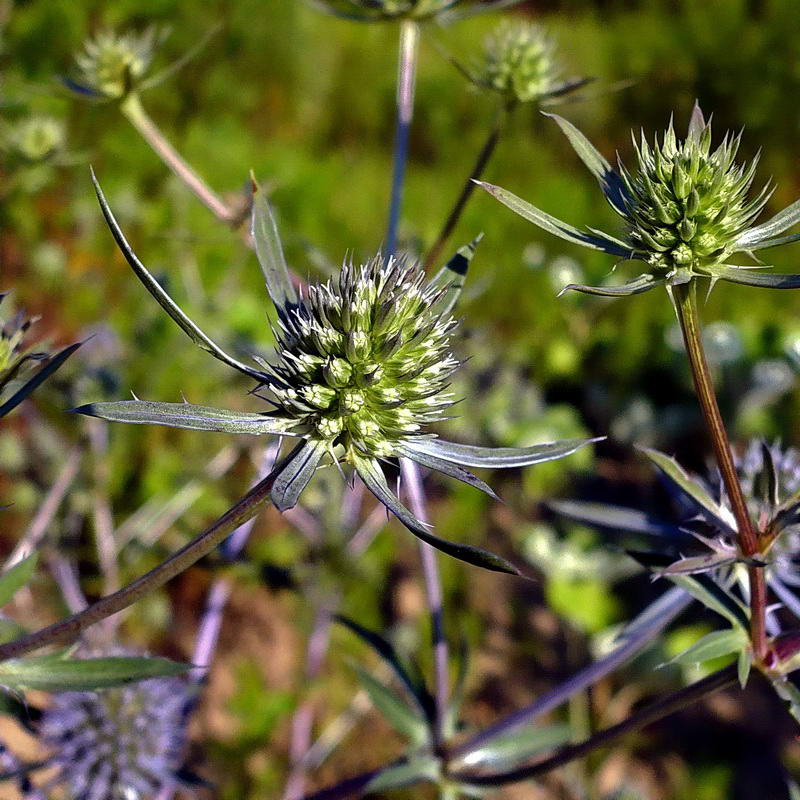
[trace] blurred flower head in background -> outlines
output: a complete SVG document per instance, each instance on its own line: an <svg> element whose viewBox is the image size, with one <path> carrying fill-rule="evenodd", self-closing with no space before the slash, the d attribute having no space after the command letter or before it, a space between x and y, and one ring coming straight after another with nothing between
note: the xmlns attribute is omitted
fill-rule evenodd
<svg viewBox="0 0 800 800"><path fill-rule="evenodd" d="M66 139L65 125L62 121L52 116L41 114L33 114L4 125L0 131L0 148L11 158L18 158L27 163L34 163L49 160L63 151Z"/></svg>

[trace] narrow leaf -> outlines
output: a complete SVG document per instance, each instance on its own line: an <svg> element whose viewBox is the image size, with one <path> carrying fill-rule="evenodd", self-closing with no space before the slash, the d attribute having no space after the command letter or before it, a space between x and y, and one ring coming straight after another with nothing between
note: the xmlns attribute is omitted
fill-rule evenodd
<svg viewBox="0 0 800 800"><path fill-rule="evenodd" d="M778 289L793 289L800 288L800 274L771 273L751 270L733 266L717 265L707 269L713 278L743 285L765 288Z"/></svg>
<svg viewBox="0 0 800 800"><path fill-rule="evenodd" d="M255 246L256 254L263 273L268 293L273 302L279 310L297 304L298 300L295 290L292 284L275 220L265 192L258 184L251 173L253 197L251 232Z"/></svg>
<svg viewBox="0 0 800 800"><path fill-rule="evenodd" d="M370 781L364 789L365 794L381 792L403 788L423 781L434 782L438 780L440 772L439 762L435 757L427 755L420 755L411 758L407 761L384 768L374 777Z"/></svg>
<svg viewBox="0 0 800 800"><path fill-rule="evenodd" d="M471 473L456 464L418 449L412 444L398 444L397 449L400 454L424 466L450 476L484 492L495 499L499 499L494 491L489 485Z"/></svg>
<svg viewBox="0 0 800 800"><path fill-rule="evenodd" d="M19 690L70 691L90 691L115 687L147 679L179 675L189 670L192 666L179 663L163 658L127 657L112 657L81 659L55 658L51 655L8 660L0 664L0 685Z"/></svg>
<svg viewBox="0 0 800 800"><path fill-rule="evenodd" d="M750 648L741 649L737 663L737 674L740 686L743 690L746 687L751 669L753 658L752 650Z"/></svg>
<svg viewBox="0 0 800 800"><path fill-rule="evenodd" d="M369 672L357 665L353 665L361 684L368 694L372 703L390 725L402 736L406 738L416 747L420 747L428 741L428 727L425 720L413 713L406 702L372 676Z"/></svg>
<svg viewBox="0 0 800 800"><path fill-rule="evenodd" d="M568 139L576 153L597 180L607 200L618 213L622 214L626 212L628 200L628 192L621 177L581 131L570 122L559 115L548 113L543 114L553 119L559 126Z"/></svg>
<svg viewBox="0 0 800 800"><path fill-rule="evenodd" d="M568 284L559 292L559 296L567 291L576 291L591 295L613 297L630 296L646 292L665 283L665 279L655 277L649 274L643 274L621 285L607 286L593 286L582 284Z"/></svg>
<svg viewBox="0 0 800 800"><path fill-rule="evenodd" d="M683 558L664 568L656 571L656 574L663 576L700 574L737 562L737 554L727 552L714 552L698 556Z"/></svg>
<svg viewBox="0 0 800 800"><path fill-rule="evenodd" d="M3 572L0 576L0 607L4 606L11 600L18 590L27 585L33 577L38 561L38 552L34 552L21 560Z"/></svg>
<svg viewBox="0 0 800 800"><path fill-rule="evenodd" d="M25 399L48 378L59 369L68 358L83 344L76 343L63 349L44 365L13 394L10 398L0 405L0 418L5 416Z"/></svg>
<svg viewBox="0 0 800 800"><path fill-rule="evenodd" d="M230 356L211 340L181 309L144 266L132 250L110 208L92 169L91 176L102 212L117 244L124 257L146 289L173 320L189 337L193 342L227 365L262 383L269 378L264 374L242 363Z"/></svg>
<svg viewBox="0 0 800 800"><path fill-rule="evenodd" d="M748 634L741 628L737 627L727 630L710 632L681 653L671 659L669 663L674 663L692 665L701 664L707 661L737 652L748 645Z"/></svg>
<svg viewBox="0 0 800 800"><path fill-rule="evenodd" d="M678 586L684 589L709 609L721 615L735 626L739 626L746 632L749 628L749 620L746 612L734 597L714 581L704 576L673 575L668 578Z"/></svg>
<svg viewBox="0 0 800 800"><path fill-rule="evenodd" d="M323 442L311 440L301 442L291 453L285 462L285 466L278 471L271 493L271 498L276 508L282 512L294 507L297 503L302 492L307 486L314 474L322 457L327 451L327 445Z"/></svg>
<svg viewBox="0 0 800 800"><path fill-rule="evenodd" d="M795 233L782 236L758 240L757 242L748 244L741 246L740 250L747 252L751 252L770 248L786 244L790 244L800 240L800 233Z"/></svg>
<svg viewBox="0 0 800 800"><path fill-rule="evenodd" d="M520 448L494 448L466 445L435 438L421 437L413 440L413 444L408 443L416 452L434 456L465 467L502 468L512 468L528 466L565 457L574 453L586 445L602 440L603 437L581 440L577 439L546 443Z"/></svg>
<svg viewBox="0 0 800 800"><path fill-rule="evenodd" d="M458 758L459 766L470 767L491 767L497 769L512 769L516 766L541 753L563 745L569 741L572 733L569 724L557 724L540 728L522 728L494 738L486 744Z"/></svg>
<svg viewBox="0 0 800 800"><path fill-rule="evenodd" d="M433 547L461 561L490 570L517 575L521 574L512 564L501 557L477 547L464 544L458 544L438 537L431 533L424 524L402 505L390 490L378 462L367 458L358 458L355 462L356 471L369 490L416 536Z"/></svg>
<svg viewBox="0 0 800 800"><path fill-rule="evenodd" d="M469 243L461 247L455 254L431 279L431 284L443 289L444 293L436 304L436 313L444 315L450 314L458 301L466 281L468 270L475 253L478 243L484 238L482 233Z"/></svg>
<svg viewBox="0 0 800 800"><path fill-rule="evenodd" d="M263 414L234 411L185 403L174 403L133 400L92 403L73 409L77 413L110 421L134 424L152 424L184 429L260 435L265 434L278 434L292 436L291 421Z"/></svg>
<svg viewBox="0 0 800 800"><path fill-rule="evenodd" d="M643 447L636 448L650 459L669 480L675 486L688 498L696 509L713 524L721 526L727 533L735 534L735 530L731 526L718 503L714 501L702 486L690 478L676 460L654 449Z"/></svg>
<svg viewBox="0 0 800 800"><path fill-rule="evenodd" d="M576 521L611 529L626 531L654 536L670 537L679 535L681 531L677 525L659 520L640 510L608 505L601 503L594 503L579 501L551 501L546 505L554 511Z"/></svg>
<svg viewBox="0 0 800 800"><path fill-rule="evenodd" d="M742 234L735 244L742 249L750 249L760 241L779 235L800 221L800 200L797 200L764 223L749 229Z"/></svg>
<svg viewBox="0 0 800 800"><path fill-rule="evenodd" d="M497 186L483 182L475 181L478 185L513 211L544 230L569 242L624 258L629 258L632 253L631 248L605 234L601 236L584 232L544 212L510 192Z"/></svg>

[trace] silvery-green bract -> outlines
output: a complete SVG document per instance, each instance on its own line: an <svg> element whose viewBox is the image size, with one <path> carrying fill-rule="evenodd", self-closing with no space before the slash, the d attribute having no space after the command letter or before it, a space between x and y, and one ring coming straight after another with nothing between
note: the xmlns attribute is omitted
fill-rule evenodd
<svg viewBox="0 0 800 800"><path fill-rule="evenodd" d="M81 407L79 412L114 421L236 433L273 434L297 438L300 443L275 467L271 499L280 511L294 506L316 471L326 461L351 467L373 494L419 538L457 558L495 570L516 572L507 561L478 548L437 538L401 504L389 486L382 464L405 457L494 495L491 489L464 467L520 467L565 456L588 443L583 439L515 448L484 448L443 441L427 429L454 402L447 390L447 379L459 364L450 352L449 338L457 323L450 314L460 293L475 244L464 247L428 282L418 265L404 258L375 257L363 265L345 264L339 276L298 294L291 280L271 211L262 191L254 188L252 236L269 295L277 311L277 363L250 366L227 354L200 330L164 291L130 249L95 180L102 211L121 250L145 287L193 341L229 366L257 381L271 409L263 413L248 413L182 403L131 401L96 403Z"/></svg>
<svg viewBox="0 0 800 800"><path fill-rule="evenodd" d="M712 147L711 125L695 105L686 138L678 140L671 124L662 137L649 145L644 136L636 145L637 168L631 172L620 163L618 172L609 163L570 122L552 114L578 154L598 180L608 202L623 219L623 232L619 238L591 228L584 232L552 216L498 186L480 185L511 209L543 229L566 240L616 256L620 260L644 261L648 271L622 286L566 286L587 293L614 296L642 293L658 285L676 285L699 277L770 288L800 288L800 276L765 273L763 265L742 265L735 262L736 253L754 257L756 251L799 240L800 234L780 235L800 221L800 200L762 224L753 225L771 195L767 185L751 198L750 193L758 159L747 165L735 162L741 136L728 134L716 148Z"/></svg>

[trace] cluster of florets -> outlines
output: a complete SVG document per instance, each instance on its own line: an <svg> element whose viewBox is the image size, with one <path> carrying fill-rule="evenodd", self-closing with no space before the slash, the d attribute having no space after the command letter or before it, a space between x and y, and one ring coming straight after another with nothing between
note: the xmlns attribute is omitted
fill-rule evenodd
<svg viewBox="0 0 800 800"><path fill-rule="evenodd" d="M733 250L738 237L759 214L768 198L769 193L767 185L754 200L748 200L748 193L753 180L758 159L747 166L734 163L742 135L726 136L718 149L711 151L711 123L690 130L685 140L678 142L671 123L660 144L656 138L651 148L642 135L640 144L634 143L638 160L638 172L633 176L620 164L622 178L628 191L625 211L628 241L635 255L660 270L690 269L722 263Z"/></svg>
<svg viewBox="0 0 800 800"><path fill-rule="evenodd" d="M144 76L150 66L157 43L158 35L153 27L141 33L128 32L120 35L112 31L102 31L85 43L83 51L75 57L80 72L79 82L86 90L110 100L123 99L134 89Z"/></svg>
<svg viewBox="0 0 800 800"><path fill-rule="evenodd" d="M0 145L4 151L27 162L37 162L46 161L63 150L66 138L65 127L62 121L48 115L36 114L21 119L4 128Z"/></svg>
<svg viewBox="0 0 800 800"><path fill-rule="evenodd" d="M483 63L476 76L477 82L502 94L511 100L522 102L531 102L550 95L557 85L557 70L553 58L554 44L539 26L529 23L505 21L487 38Z"/></svg>
<svg viewBox="0 0 800 800"><path fill-rule="evenodd" d="M128 800L153 796L160 789L174 784L184 756L187 711L190 707L187 684L178 678L157 678L124 687L93 692L63 692L56 694L41 720L41 741L52 753L52 764L59 768L52 784L64 786L71 797L89 800Z"/></svg>
<svg viewBox="0 0 800 800"><path fill-rule="evenodd" d="M329 10L335 13L368 21L387 20L405 18L425 19L433 16L451 7L463 2L463 0L316 0Z"/></svg>
<svg viewBox="0 0 800 800"><path fill-rule="evenodd" d="M422 426L442 419L442 411L452 404L452 395L446 392L447 380L458 364L449 351L449 334L457 322L448 314L443 315L435 309L443 290L427 284L423 270L401 258L384 259L380 254L363 266L345 265L337 278L310 288L298 305L281 310L277 333L280 362L273 370L276 381L270 387L283 414L297 421L294 429L308 438L325 442L330 449L341 444L348 454L353 447L362 454L386 458L394 453L393 444L420 431Z"/></svg>

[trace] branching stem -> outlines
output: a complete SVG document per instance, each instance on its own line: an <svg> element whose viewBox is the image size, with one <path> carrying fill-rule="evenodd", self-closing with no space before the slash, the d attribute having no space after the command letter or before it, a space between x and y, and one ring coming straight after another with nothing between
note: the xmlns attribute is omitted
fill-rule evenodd
<svg viewBox="0 0 800 800"><path fill-rule="evenodd" d="M737 525L742 553L746 558L759 554L760 544L749 513L734 462L730 445L717 400L702 341L697 301L696 280L671 288L674 305L683 335L689 362L697 394L712 443L716 459ZM757 661L762 661L767 652L767 643L765 622L767 599L766 585L763 567L750 565L748 569L750 584L751 636L753 651Z"/></svg>

